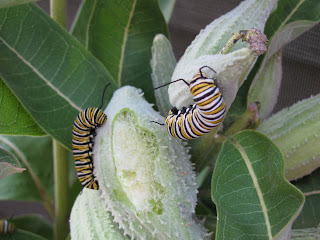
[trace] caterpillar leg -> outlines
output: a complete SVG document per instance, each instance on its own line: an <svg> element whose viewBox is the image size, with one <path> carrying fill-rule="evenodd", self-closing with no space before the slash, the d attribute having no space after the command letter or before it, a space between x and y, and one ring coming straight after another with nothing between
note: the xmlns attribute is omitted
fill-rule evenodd
<svg viewBox="0 0 320 240"><path fill-rule="evenodd" d="M149 122L157 123L159 125L164 125L166 124L162 124L155 121L151 121Z"/></svg>

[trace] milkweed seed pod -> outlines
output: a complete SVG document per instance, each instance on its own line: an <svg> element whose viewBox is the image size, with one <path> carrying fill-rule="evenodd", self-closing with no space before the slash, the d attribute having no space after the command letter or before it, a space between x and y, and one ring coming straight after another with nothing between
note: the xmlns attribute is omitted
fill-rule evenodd
<svg viewBox="0 0 320 240"><path fill-rule="evenodd" d="M123 231L120 230L118 225L114 222L111 213L105 210L105 205L104 201L100 197L100 193L97 191L85 188L83 188L82 193L78 195L78 196L73 206L72 211L70 217L70 234L72 240L103 240L107 239L118 240L124 240L129 238L123 235Z"/></svg>
<svg viewBox="0 0 320 240"><path fill-rule="evenodd" d="M145 101L140 90L127 86L116 91L104 112L108 117L108 121L98 129L93 150L94 162L94 173L100 185L100 196L105 203L100 211L110 211L114 220L129 238L146 239L205 239L210 236L203 227L193 217L195 210L197 189L193 170L185 143L171 138L163 127L150 122L151 120L164 121L163 117L152 109L152 105ZM74 211L81 211L80 208Z"/></svg>
<svg viewBox="0 0 320 240"><path fill-rule="evenodd" d="M266 135L278 146L284 157L285 173L287 180L295 180L309 174L320 166L320 151L319 147L320 125L320 94L308 98L296 103L289 108L283 109L261 123L261 124L256 130Z"/></svg>
<svg viewBox="0 0 320 240"><path fill-rule="evenodd" d="M204 71L209 76L214 78L224 98L228 110L235 97L237 92L256 60L258 55L262 54L266 51L265 42L266 38L254 31L258 29L263 32L266 20L278 1L274 0L268 0L264 1L254 0L248 0L242 2L239 6L226 14L215 20L202 30L187 49L177 64L170 81L182 78L189 82L201 66L209 66L214 69L217 73L213 75L211 71ZM187 86L182 82L169 85L168 92L170 101L173 106L179 109L193 104L192 95ZM246 37L245 42L239 42L229 49L222 54L220 53L234 32L235 36L241 30L247 30L249 29L253 31Z"/></svg>

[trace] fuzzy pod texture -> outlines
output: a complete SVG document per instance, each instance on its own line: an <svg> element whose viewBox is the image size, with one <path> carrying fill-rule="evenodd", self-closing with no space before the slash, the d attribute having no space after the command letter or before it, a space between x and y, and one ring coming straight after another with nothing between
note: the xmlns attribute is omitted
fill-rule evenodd
<svg viewBox="0 0 320 240"><path fill-rule="evenodd" d="M285 169L285 175L288 180L294 180L302 177L310 173L317 168L320 167L320 150L319 146L320 134L320 94L301 101L295 104L288 109L284 109L262 122L262 124L256 129L266 135L278 146L284 157Z"/></svg>
<svg viewBox="0 0 320 240"><path fill-rule="evenodd" d="M250 50L254 46L248 46L248 43L242 43L239 41L233 48L233 52L226 54L218 54L232 36L232 34L242 30L253 28L259 29L263 31L266 21L277 2L276 0L268 0L264 1L256 0L245 0L236 8L212 22L203 30L199 34L188 48L183 56L179 61L172 76L171 81L182 78L189 82L198 71L201 66L197 63L201 62L202 66L209 66L214 69L217 73L214 77L219 88L226 102L227 108L229 108L234 99L238 89L246 78L256 59L255 53ZM179 109L187 106L193 103L192 95L186 85L182 82L178 82L170 85L168 91L171 104ZM234 59L234 52L237 51L237 56L242 59ZM208 76L212 78L212 73ZM225 64L229 67L224 68Z"/></svg>
<svg viewBox="0 0 320 240"><path fill-rule="evenodd" d="M152 58L150 63L152 70L152 75L151 75L153 83L154 88L161 86L170 82L174 69L176 65L176 61L172 49L172 47L168 39L162 34L157 34L153 40L152 51ZM168 85L155 90L156 103L159 110L162 115L166 116L168 112L172 107L169 101L168 92Z"/></svg>
<svg viewBox="0 0 320 240"><path fill-rule="evenodd" d="M94 173L100 185L101 196L106 204L104 211L110 211L124 233L132 238L143 239L205 239L209 236L206 231L193 217L195 212L197 188L193 170L185 143L170 137L164 127L150 121L164 122L164 118L158 113L152 109L152 105L145 100L141 91L133 87L125 86L116 91L104 112L108 117L107 122L97 130L97 134L93 151L95 168Z"/></svg>
<svg viewBox="0 0 320 240"><path fill-rule="evenodd" d="M123 235L123 231L119 229L118 224L114 222L110 212L105 211L105 205L104 201L100 197L100 191L83 188L82 193L78 195L78 196L73 206L70 217L70 234L72 240L123 240L130 239Z"/></svg>

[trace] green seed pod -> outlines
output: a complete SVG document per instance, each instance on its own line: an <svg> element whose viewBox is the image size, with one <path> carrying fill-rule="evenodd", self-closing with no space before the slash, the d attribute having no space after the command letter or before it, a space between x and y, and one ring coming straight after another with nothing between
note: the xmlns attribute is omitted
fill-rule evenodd
<svg viewBox="0 0 320 240"><path fill-rule="evenodd" d="M215 20L203 29L187 49L182 57L177 64L171 79L173 81L182 78L189 82L202 66L208 66L214 69L217 73L216 75L209 71L205 71L209 77L214 77L226 103L227 109L229 108L234 99L238 89L246 78L258 55L263 54L266 50L265 42L267 40L265 36L255 29L263 31L266 20L278 1L274 0L267 0L263 1L257 0L245 0L231 11ZM182 107L186 107L193 103L192 96L186 84L181 81L170 85L168 91L171 104L179 109ZM227 51L222 51L228 54L219 54L224 47L234 34L241 30L247 30L250 29L250 33L242 39L247 43L242 43L238 41L238 43L232 42ZM232 48L233 52L227 53Z"/></svg>
<svg viewBox="0 0 320 240"><path fill-rule="evenodd" d="M235 97L238 90L256 58L248 48L242 48L242 49L226 54L205 55L198 58L183 67L178 68L180 72L175 71L171 80L182 78L189 82L190 82L194 74L198 72L200 67L205 66L210 66L217 72L216 74L209 69L202 69L209 77L213 77L216 81L225 101L227 108L229 108ZM171 104L179 109L190 105L194 104L193 99L188 86L184 82L180 81L170 85L168 91Z"/></svg>
<svg viewBox="0 0 320 240"><path fill-rule="evenodd" d="M262 124L256 129L268 136L279 148L283 154L285 166L285 175L288 180L292 180L300 178L310 173L320 166L320 152L318 143L320 134L320 94L306 99L295 104L288 109L284 109L262 122Z"/></svg>
<svg viewBox="0 0 320 240"><path fill-rule="evenodd" d="M104 201L100 197L99 191L83 188L82 194L78 196L73 206L70 218L70 224L71 240L103 240L107 239L118 240L130 239L124 236L123 231L119 230L119 226L113 222L113 218L109 212L105 210L105 205Z"/></svg>
<svg viewBox="0 0 320 240"><path fill-rule="evenodd" d="M108 207L100 211L110 211L114 217L114 221L132 238L145 239L206 239L207 234L205 229L192 218L195 211L197 187L189 156L183 142L171 138L164 127L149 121L156 121L163 124L165 119L152 109L152 105L145 101L140 90L133 87L125 86L115 92L105 112L108 117L107 122L97 130L97 135L95 139L95 146L93 151L95 168L94 173L100 185L101 195Z"/></svg>

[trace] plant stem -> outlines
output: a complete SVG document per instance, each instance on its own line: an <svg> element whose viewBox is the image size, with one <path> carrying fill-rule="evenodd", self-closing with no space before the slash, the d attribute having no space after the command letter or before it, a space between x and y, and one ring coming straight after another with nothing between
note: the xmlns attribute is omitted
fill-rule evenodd
<svg viewBox="0 0 320 240"><path fill-rule="evenodd" d="M58 240L65 239L68 233L68 225L67 223L69 202L68 199L68 151L61 145L55 140L53 140L54 160L54 170L55 192L55 239ZM66 0L51 0L50 4L51 10L51 17L60 25L64 28L66 28Z"/></svg>
<svg viewBox="0 0 320 240"><path fill-rule="evenodd" d="M55 240L65 239L67 235L68 231L68 226L67 222L69 205L68 196L68 151L61 145L55 140L53 140L54 160L54 168L55 190Z"/></svg>

